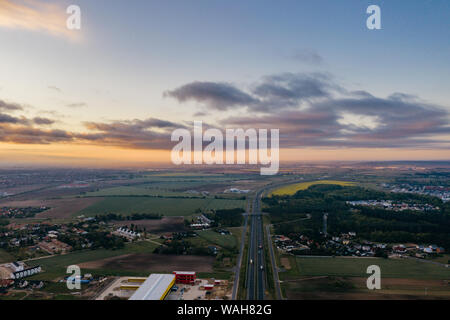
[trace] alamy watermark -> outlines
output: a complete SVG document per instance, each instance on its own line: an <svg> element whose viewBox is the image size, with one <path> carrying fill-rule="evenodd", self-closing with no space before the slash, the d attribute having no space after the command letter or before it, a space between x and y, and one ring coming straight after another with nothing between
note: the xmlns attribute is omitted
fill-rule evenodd
<svg viewBox="0 0 450 320"><path fill-rule="evenodd" d="M381 28L381 8L377 5L371 5L366 9L367 14L371 15L367 18L366 25L369 30L380 30Z"/></svg>
<svg viewBox="0 0 450 320"><path fill-rule="evenodd" d="M66 21L67 29L72 30L81 30L81 10L80 6L73 4L67 7L66 12L69 16ZM381 10L380 6L376 5L369 5L365 13L370 15L366 21L366 25L369 30L381 30Z"/></svg>
<svg viewBox="0 0 450 320"><path fill-rule="evenodd" d="M278 173L279 167L279 129L270 129L270 148L268 142L268 129L226 129L224 135L220 129L209 128L203 132L203 121L194 121L193 135L188 129L178 129L174 130L171 136L171 142L180 142L172 149L171 156L171 160L175 165L206 164L210 165L235 164L241 165L246 164L255 165L259 164L266 167L260 167L260 175L274 175ZM205 147L204 148L204 143L208 143Z"/></svg>
<svg viewBox="0 0 450 320"><path fill-rule="evenodd" d="M75 265L70 265L72 266L68 266L66 272L67 274L71 274L66 280L66 284L68 289L71 290L80 290L81 288L81 270L79 266Z"/></svg>
<svg viewBox="0 0 450 320"><path fill-rule="evenodd" d="M81 8L77 5L69 5L71 6L67 7L66 12L69 16L66 21L66 25L67 29L72 30L80 30L81 28Z"/></svg>
<svg viewBox="0 0 450 320"><path fill-rule="evenodd" d="M381 289L381 270L379 266L377 265L369 265L366 272L369 274L371 274L368 278L366 283L367 287L369 290L373 290L377 289L377 290Z"/></svg>

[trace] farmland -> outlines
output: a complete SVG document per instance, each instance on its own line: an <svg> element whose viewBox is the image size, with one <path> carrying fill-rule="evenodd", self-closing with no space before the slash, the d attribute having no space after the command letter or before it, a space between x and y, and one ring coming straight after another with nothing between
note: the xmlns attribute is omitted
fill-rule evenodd
<svg viewBox="0 0 450 320"><path fill-rule="evenodd" d="M285 295L289 300L308 299L308 300L319 299L344 300L386 300L399 299L403 300L432 299L450 299L450 292L446 283L438 280L419 280L396 278L386 278L381 280L381 290L367 290L366 283L367 278L351 277L337 277L325 276L323 277L312 277L295 280L284 283Z"/></svg>
<svg viewBox="0 0 450 320"><path fill-rule="evenodd" d="M3 263L10 262L14 260L14 257L4 250L2 249L0 249L0 263Z"/></svg>
<svg viewBox="0 0 450 320"><path fill-rule="evenodd" d="M183 217L164 217L161 219L135 220L130 221L124 220L126 221L115 221L113 222L115 226L126 226L130 227L132 223L135 227L144 228L148 233L155 233L155 234L171 232L180 232L185 230L184 220Z"/></svg>
<svg viewBox="0 0 450 320"><path fill-rule="evenodd" d="M98 197L121 196L180 196L178 197L185 196L183 197L191 196L195 195L188 195L182 192L173 192L168 189L158 188L153 188L141 186L119 186L121 187L116 187L101 189L102 190L86 193L85 197Z"/></svg>
<svg viewBox="0 0 450 320"><path fill-rule="evenodd" d="M235 235L221 235L220 233L210 230L206 230L204 231L200 231L196 233L202 238L212 243L228 249L232 249L237 247L237 239ZM238 230L240 228L234 228Z"/></svg>
<svg viewBox="0 0 450 320"><path fill-rule="evenodd" d="M406 299L429 298L449 298L448 281L450 277L450 270L444 267L418 261L402 259L360 258L304 257L282 256L280 261L284 271L278 274L283 282L282 288L287 299ZM369 265L378 265L381 270L381 290L369 291L366 286L367 275L366 270Z"/></svg>
<svg viewBox="0 0 450 320"><path fill-rule="evenodd" d="M84 270L102 270L103 275L114 272L114 274L128 271L135 274L140 273L143 275L147 275L152 272L167 272L169 273L175 270L196 270L199 272L213 272L213 267L214 257L187 255L164 255L148 253L135 253L96 260L80 264L80 268Z"/></svg>
<svg viewBox="0 0 450 320"><path fill-rule="evenodd" d="M142 241L142 242L127 244L124 249L114 250L101 249L93 250L87 250L70 253L63 255L53 256L46 258L47 257L26 262L30 265L39 265L43 267L44 272L31 278L33 279L44 280L52 280L66 276L66 268L70 265L99 260L111 257L135 253L151 253L155 249L157 245L150 242L146 242Z"/></svg>
<svg viewBox="0 0 450 320"><path fill-rule="evenodd" d="M34 207L45 206L51 209L36 214L35 218L40 219L66 219L70 218L79 211L88 207L94 204L102 199L99 198L91 198L87 199L73 198L64 198L60 199L54 199L32 200L24 200L4 202L3 201L2 206L9 207L19 207L36 206Z"/></svg>
<svg viewBox="0 0 450 320"><path fill-rule="evenodd" d="M331 180L319 180L317 181L305 182L288 185L276 189L269 194L272 195L294 195L297 191L301 190L305 190L311 186L313 185L322 184L327 184L345 186L352 186L356 184L352 182L343 181Z"/></svg>
<svg viewBox="0 0 450 320"><path fill-rule="evenodd" d="M124 215L129 215L135 213L152 213L161 214L165 216L189 216L195 213L196 210L228 209L239 208L244 208L246 203L245 200L235 200L208 198L169 198L135 197L107 197L91 206L78 212L77 215L93 216L108 213L114 213Z"/></svg>
<svg viewBox="0 0 450 320"><path fill-rule="evenodd" d="M289 263L291 268L288 272L280 274L284 278L289 278L299 276L330 276L353 277L367 277L366 271L368 266L373 265L378 265L381 269L382 277L391 278L398 278L440 280L445 279L450 280L450 269L440 266L428 263L413 260L399 259L366 258L326 257L322 258L304 257L289 257Z"/></svg>

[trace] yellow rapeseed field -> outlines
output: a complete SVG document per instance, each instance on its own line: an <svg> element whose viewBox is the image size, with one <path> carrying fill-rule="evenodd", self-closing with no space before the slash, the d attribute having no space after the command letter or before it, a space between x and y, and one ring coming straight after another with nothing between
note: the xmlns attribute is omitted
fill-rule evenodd
<svg viewBox="0 0 450 320"><path fill-rule="evenodd" d="M288 185L279 188L274 190L270 193L271 197L273 195L292 195L296 193L297 191L306 189L313 185L322 184L327 184L345 186L351 186L355 185L355 183L346 181L326 180L319 180L317 181L305 182Z"/></svg>

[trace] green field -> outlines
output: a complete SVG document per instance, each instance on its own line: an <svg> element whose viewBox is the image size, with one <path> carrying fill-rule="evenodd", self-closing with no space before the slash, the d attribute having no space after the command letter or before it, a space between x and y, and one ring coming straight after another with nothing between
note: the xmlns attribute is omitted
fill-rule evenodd
<svg viewBox="0 0 450 320"><path fill-rule="evenodd" d="M198 231L197 234L202 238L206 240L211 243L215 244L228 249L232 249L237 247L238 242L237 238L233 235L222 235L214 231L210 230L206 230L202 231Z"/></svg>
<svg viewBox="0 0 450 320"><path fill-rule="evenodd" d="M325 257L323 258L297 257L289 256L289 261L292 269L284 273L280 273L280 278L285 279L291 279L306 276L329 276L352 277L368 277L366 271L368 266L373 265L378 265L381 270L381 276L388 278L420 279L439 280L443 279L450 280L450 268L447 268L429 263L413 260L401 259L364 258Z"/></svg>
<svg viewBox="0 0 450 320"><path fill-rule="evenodd" d="M317 181L305 182L288 185L279 188L274 190L269 194L270 196L275 195L294 195L297 191L301 190L305 190L311 186L313 185L322 184L327 184L345 186L352 186L356 184L352 182L343 181L331 180L319 180Z"/></svg>
<svg viewBox="0 0 450 320"><path fill-rule="evenodd" d="M201 209L201 210L222 209L244 208L246 204L246 200L231 200L208 198L189 199L183 198L157 198L135 197L107 197L99 202L83 210L79 211L76 215L94 216L109 213L114 213L124 215L128 215L136 213L150 213L161 214L165 216L188 216L194 214L196 210Z"/></svg>
<svg viewBox="0 0 450 320"><path fill-rule="evenodd" d="M450 264L450 254L446 254L442 255L442 256L431 259L429 260L436 262L444 264Z"/></svg>
<svg viewBox="0 0 450 320"><path fill-rule="evenodd" d="M118 187L107 188L94 192L89 192L84 195L86 197L97 197L120 196L162 196L193 197L199 197L202 195L191 194L183 192L174 192L164 188L157 188L134 186L122 186Z"/></svg>
<svg viewBox="0 0 450 320"><path fill-rule="evenodd" d="M10 254L4 250L2 249L0 249L0 263L14 262L14 257Z"/></svg>
<svg viewBox="0 0 450 320"><path fill-rule="evenodd" d="M24 292L15 292L11 293L6 296L0 296L0 300L19 300L23 299L26 295L26 293Z"/></svg>
<svg viewBox="0 0 450 320"><path fill-rule="evenodd" d="M157 246L158 245L145 241L127 244L126 244L125 248L117 250L109 250L103 249L93 250L89 250L74 252L68 254L39 259L27 262L28 265L40 265L45 272L43 272L30 278L30 279L47 280L53 280L57 278L66 276L66 270L67 266L92 261L98 260L121 255L133 253L152 253Z"/></svg>

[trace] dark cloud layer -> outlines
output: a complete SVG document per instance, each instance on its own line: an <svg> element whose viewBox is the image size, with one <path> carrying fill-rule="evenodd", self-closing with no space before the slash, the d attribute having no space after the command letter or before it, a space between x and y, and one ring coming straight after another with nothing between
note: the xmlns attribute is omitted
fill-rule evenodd
<svg viewBox="0 0 450 320"><path fill-rule="evenodd" d="M328 99L319 103L313 103L306 109L282 112L277 114L252 117L229 118L223 121L223 126L237 126L263 128L280 128L280 145L287 147L300 147L304 146L315 147L384 147L388 148L411 147L425 147L429 146L444 147L450 144L449 140L438 140L434 137L438 135L450 135L449 113L446 109L424 103L423 102L390 97L384 99L374 97L369 94L355 98L337 99ZM354 118L353 123L345 118Z"/></svg>
<svg viewBox="0 0 450 320"><path fill-rule="evenodd" d="M22 110L25 108L21 105L16 103L9 103L2 100L0 100L0 110L9 111Z"/></svg>
<svg viewBox="0 0 450 320"><path fill-rule="evenodd" d="M201 103L213 109L220 110L225 110L233 107L248 106L256 104L258 101L248 94L228 83L204 82L193 82L170 91L165 92L165 96L174 98L181 103L189 101L193 101Z"/></svg>
<svg viewBox="0 0 450 320"><path fill-rule="evenodd" d="M35 117L33 120L34 123L38 125L50 125L54 123L55 123L55 121L47 118L39 117Z"/></svg>
<svg viewBox="0 0 450 320"><path fill-rule="evenodd" d="M8 124L2 124L0 127L0 140L3 142L7 142L25 144L48 144L58 142L69 142L74 140L72 134L63 130L45 130L37 128L26 126L15 126Z"/></svg>
<svg viewBox="0 0 450 320"><path fill-rule="evenodd" d="M150 118L145 120L119 121L108 123L88 122L84 124L91 133L76 135L77 139L88 141L98 144L104 145L117 146L125 148L142 149L166 149L171 148L170 137L172 131L178 128L186 128L183 124L176 123L169 121L154 118Z"/></svg>
<svg viewBox="0 0 450 320"><path fill-rule="evenodd" d="M252 111L261 112L271 112L275 110L291 108L299 106L304 102L320 99L327 98L334 92L342 90L338 85L334 83L329 75L322 73L305 74L283 73L284 74L273 75L262 78L260 82L250 85L251 89L248 93L229 83L215 82L193 82L182 86L171 91L166 91L165 96L174 98L181 103L188 101L192 101L197 102L211 109L220 110L227 110L241 108L245 107Z"/></svg>
<svg viewBox="0 0 450 320"><path fill-rule="evenodd" d="M333 77L325 73L284 73L263 77L259 82L249 85L247 91L230 84L212 83L202 87L201 82L190 83L174 90L168 95L176 98L181 103L189 100L198 102L209 109L230 110L246 108L248 116L231 117L222 121L224 127L237 126L251 128L280 128L281 147L319 146L334 147L340 146L357 147L423 147L427 146L448 147L449 140L438 140L436 136L450 135L449 112L447 108L427 103L414 95L396 92L385 98L377 97L366 91L352 91L348 90L335 81ZM203 88L198 91L198 85Z"/></svg>
<svg viewBox="0 0 450 320"><path fill-rule="evenodd" d="M450 148L450 125L448 108L428 103L413 95L397 92L387 97L378 97L366 91L349 91L336 82L332 76L320 73L312 74L285 73L261 78L259 82L251 84L245 89L227 83L197 82L189 83L164 94L181 102L196 101L208 109L196 115L200 117L206 113L218 115L223 111L231 111L239 109L239 116L234 116L219 120L219 129L232 128L251 128L280 129L280 147L285 148L311 147L412 148ZM0 141L43 144L58 142L85 143L139 149L171 149L174 144L170 140L171 132L178 128L191 129L192 123L186 121L179 123L155 118L102 122L85 122L85 132L75 132L50 129L55 120L38 117L30 119L9 114L23 109L22 105L0 101ZM205 129L215 125L204 123Z"/></svg>

